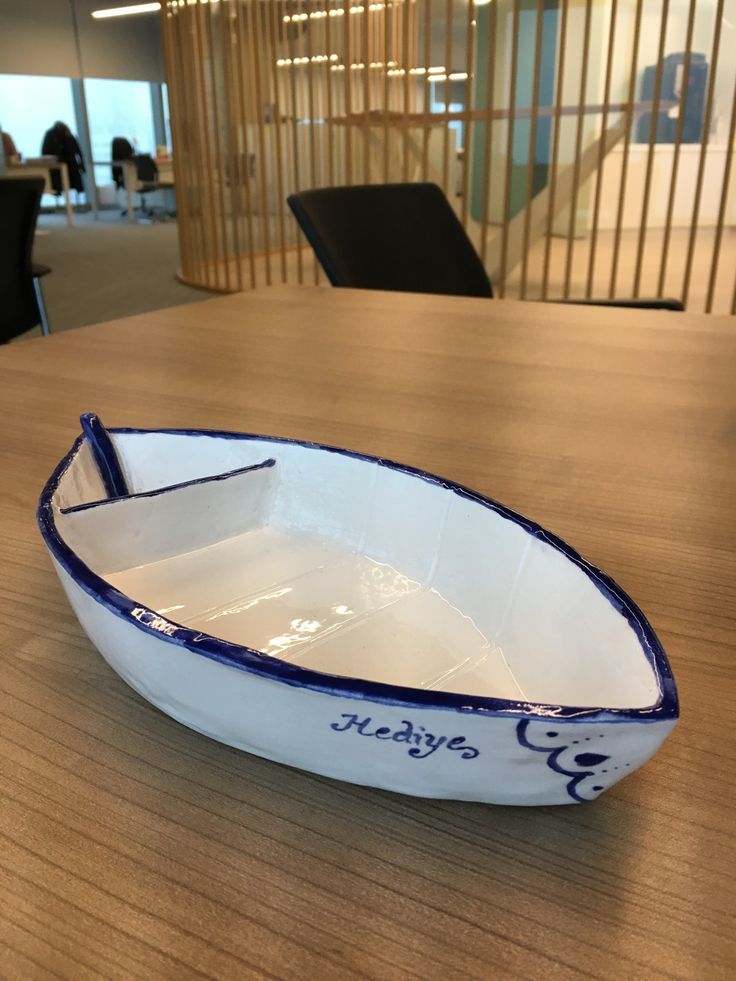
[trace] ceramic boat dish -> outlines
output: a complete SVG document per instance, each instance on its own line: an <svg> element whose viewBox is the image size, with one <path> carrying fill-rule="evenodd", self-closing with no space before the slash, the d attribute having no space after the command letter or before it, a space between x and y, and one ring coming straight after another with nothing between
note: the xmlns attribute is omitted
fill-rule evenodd
<svg viewBox="0 0 736 981"><path fill-rule="evenodd" d="M518 514L453 482L391 462L325 446L260 436L207 431L106 430L95 416L83 416L83 432L42 490L38 522L64 588L81 624L110 665L140 694L177 720L215 739L270 759L347 781L418 795L510 804L559 804L591 800L649 758L673 728L678 714L677 692L665 654L645 616L618 586L559 539Z"/></svg>

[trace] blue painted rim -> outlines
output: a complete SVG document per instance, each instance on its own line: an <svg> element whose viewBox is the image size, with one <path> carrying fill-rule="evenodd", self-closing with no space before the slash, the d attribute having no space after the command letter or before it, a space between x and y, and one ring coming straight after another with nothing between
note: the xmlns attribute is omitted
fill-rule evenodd
<svg viewBox="0 0 736 981"><path fill-rule="evenodd" d="M512 718L551 718L573 722L652 722L677 719L679 712L677 689L666 654L651 625L637 605L610 577L581 557L571 546L536 523L499 503L453 481L385 459L314 442L277 437L212 430L115 428L108 431L113 434L142 436L153 434L240 440L255 440L275 444L291 444L350 457L417 477L492 510L523 528L527 533L555 548L581 569L601 593L626 620L638 638L643 653L654 671L659 693L657 703L645 708L619 708L567 706L424 690L332 675L302 668L247 647L186 628L122 594L95 573L67 546L56 528L51 500L63 475L73 461L85 438L82 433L53 472L41 494L36 515L44 542L59 564L83 590L116 616L161 640L222 663L288 685L331 695L412 709L428 708Z"/></svg>

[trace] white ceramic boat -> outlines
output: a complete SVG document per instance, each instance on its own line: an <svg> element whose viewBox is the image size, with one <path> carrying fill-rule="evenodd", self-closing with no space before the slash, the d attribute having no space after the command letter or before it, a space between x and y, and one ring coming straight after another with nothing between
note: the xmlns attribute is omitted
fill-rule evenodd
<svg viewBox="0 0 736 981"><path fill-rule="evenodd" d="M213 738L267 758L348 781L411 794L510 804L559 804L593 799L651 756L677 722L677 693L666 656L645 616L614 582L537 524L455 483L395 463L323 446L260 436L206 431L106 430L95 416L83 416L83 432L43 489L38 512L40 527L64 588L81 624L110 665L138 692L177 720Z"/></svg>

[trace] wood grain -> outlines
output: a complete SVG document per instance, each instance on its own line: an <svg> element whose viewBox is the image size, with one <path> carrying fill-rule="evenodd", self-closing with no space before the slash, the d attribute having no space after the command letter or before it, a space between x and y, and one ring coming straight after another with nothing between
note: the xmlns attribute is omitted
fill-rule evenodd
<svg viewBox="0 0 736 981"><path fill-rule="evenodd" d="M4 574L0 583L3 667L0 682L0 975L11 978L489 978L726 978L734 975L734 700L736 337L732 318L309 288L271 288L11 345L1 351L3 424L0 511ZM34 504L43 482L75 436L81 411L96 410L109 425L225 427L323 441L400 460L462 481L541 521L618 579L643 607L668 650L680 687L684 718L656 758L591 805L522 809L414 799L339 783L279 766L215 743L175 723L130 691L93 650L70 611L34 524Z"/></svg>

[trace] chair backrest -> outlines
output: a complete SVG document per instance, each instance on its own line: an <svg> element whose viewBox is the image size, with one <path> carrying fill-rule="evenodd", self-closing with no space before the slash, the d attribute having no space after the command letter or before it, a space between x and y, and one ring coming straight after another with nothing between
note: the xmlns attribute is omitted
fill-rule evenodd
<svg viewBox="0 0 736 981"><path fill-rule="evenodd" d="M41 322L34 289L32 270L32 250L37 218L45 180L41 177L14 178L0 177L0 343L4 343Z"/></svg>
<svg viewBox="0 0 736 981"><path fill-rule="evenodd" d="M327 188L294 193L287 201L331 282L334 286L486 297L493 297L491 283L476 251L440 188L428 182Z"/></svg>
<svg viewBox="0 0 736 981"><path fill-rule="evenodd" d="M122 161L131 159L134 154L134 148L128 139L123 137L116 137L112 139L111 154L112 161L120 160ZM124 175L123 168L114 166L112 168L112 178L118 189L124 185Z"/></svg>
<svg viewBox="0 0 736 981"><path fill-rule="evenodd" d="M156 163L151 154L135 154L132 159L135 162L137 179L139 184L156 184L158 181L158 168Z"/></svg>

